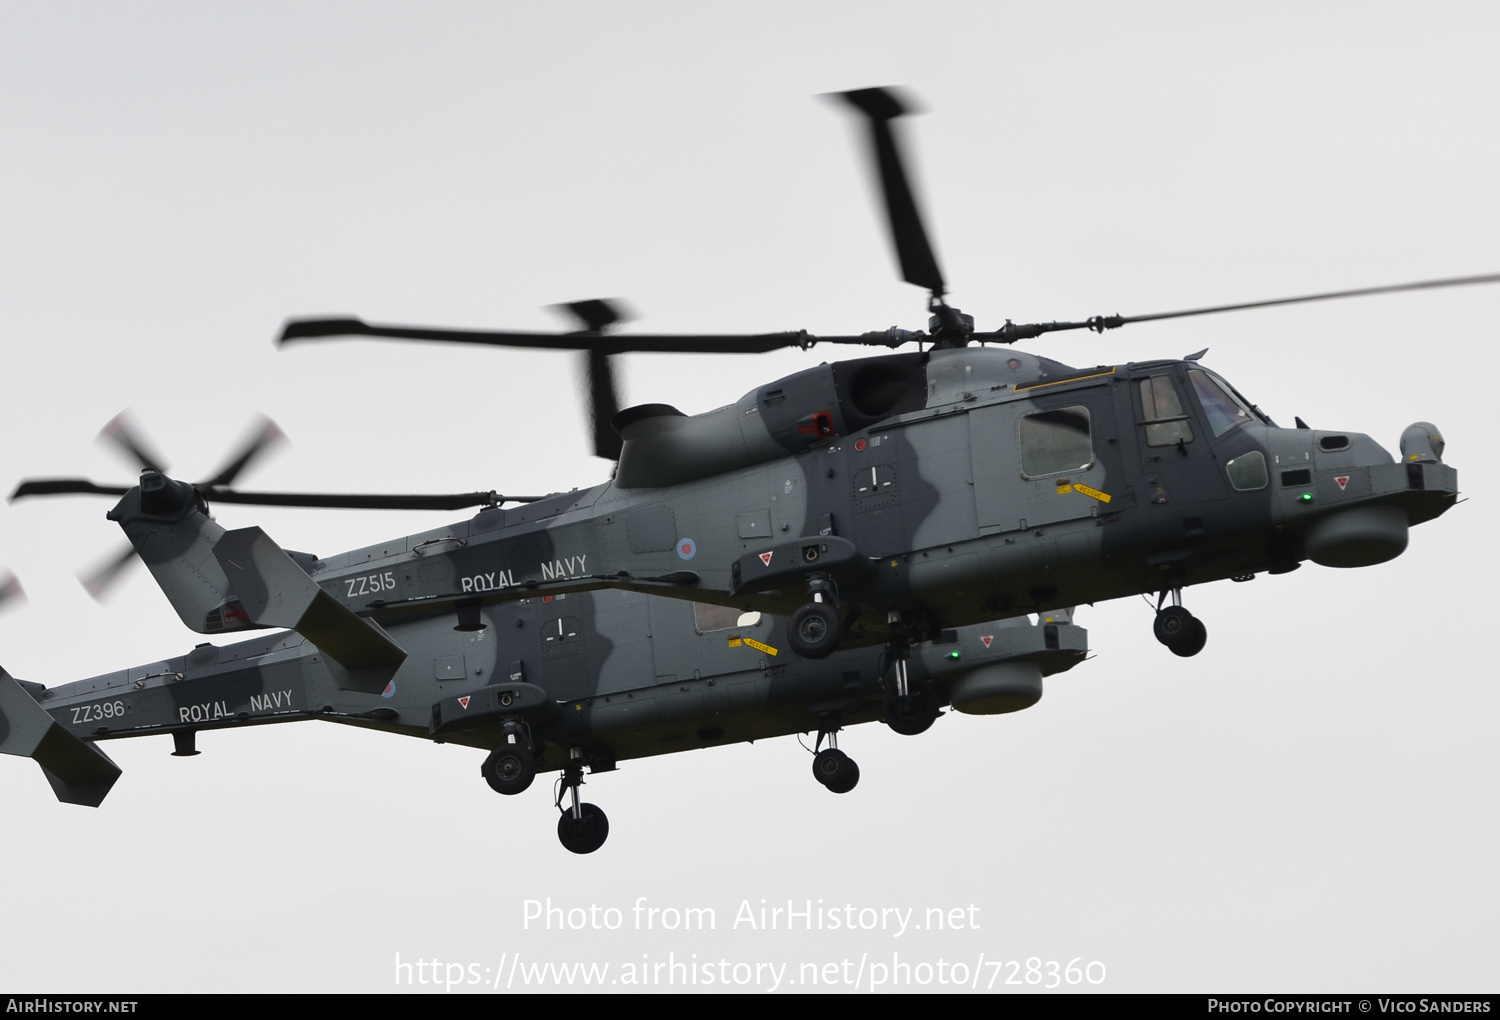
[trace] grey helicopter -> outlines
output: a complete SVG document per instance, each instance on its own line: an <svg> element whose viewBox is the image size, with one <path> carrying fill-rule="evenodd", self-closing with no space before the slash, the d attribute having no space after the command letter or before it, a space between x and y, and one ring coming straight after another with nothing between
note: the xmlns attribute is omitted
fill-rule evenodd
<svg viewBox="0 0 1500 1020"><path fill-rule="evenodd" d="M543 739L568 712L587 704L587 728L610 733L610 754L639 757L816 730L813 777L832 793L849 793L861 779L857 763L836 746L841 726L883 719L900 734L916 735L932 722L889 712L879 648L848 649L818 660L786 655L786 620L621 590L584 592L495 603L454 625L446 614L389 625L411 662L431 663L431 670L398 670L373 699L371 690L349 685L345 669L355 664L337 638L302 619L295 630L222 646L203 644L180 656L51 688L0 673L0 752L36 759L60 801L99 807L121 772L96 744L100 740L171 733L175 756L195 756L197 732L316 719L488 750L480 772L496 793L523 793L535 778ZM1023 617L954 630L926 647L912 674L958 711L994 715L1028 708L1041 698L1043 677L1070 669L1087 656L1087 634L1062 610L1033 621ZM575 798L573 804L559 814L558 839L575 854L595 851L609 835L604 812ZM241 451L196 490L227 486L282 434L268 421L253 433ZM141 442L122 414L100 434L158 477L162 459ZM155 568L156 553L132 546L82 579L91 593L101 593L138 554ZM10 574L0 586L0 604L25 598L18 581ZM597 748L587 760L593 774L615 767ZM17 496L36 495L54 482L31 482L17 490ZM317 563L316 557L290 552L294 563ZM463 544L454 536L428 545Z"/></svg>
<svg viewBox="0 0 1500 1020"><path fill-rule="evenodd" d="M1459 497L1438 428L1418 420L1399 437L1399 461L1364 433L1280 426L1195 356L1079 369L1009 347L1046 334L1354 296L1497 282L1500 276L1465 277L1171 312L975 329L973 318L952 306L907 179L892 123L905 109L888 89L842 94L865 119L903 279L929 291L927 331L893 329L848 336L614 334L618 313L605 301L576 304L584 329L568 333L497 332L380 325L344 318L288 321L281 344L345 336L579 350L588 366L597 451L618 463L606 482L544 497L506 497L492 491L436 497L252 493L231 488L242 460L199 484L172 479L146 456L136 486L102 486L76 479L26 481L12 497L92 492L120 498L111 512L187 627L208 635L271 627L291 631L57 689L68 708L50 707L45 690L4 681L6 717L31 720L34 747L7 736L0 748L36 756L58 789L86 803L105 779L96 741L130 733L133 713L191 754L196 729L297 712L489 749L485 777L501 792L526 788L538 771L558 771L559 839L575 853L597 849L609 831L603 812L578 797L583 778L630 758L778 732L819 731L815 773L835 793L859 775L835 744L841 726L881 718L900 733L922 733L946 708L1000 712L1034 703L1042 675L1074 665L1087 646L1069 608L1133 595L1155 596L1154 636L1173 654L1192 657L1206 645L1207 627L1182 604L1188 586L1294 571L1306 560L1341 569L1387 562L1405 550L1409 528L1442 515ZM733 404L693 416L661 403L618 408L610 359L629 352L754 353L823 343L915 349L821 365L754 388ZM468 520L331 557L287 552L258 527L224 531L207 513L211 503L480 510ZM596 647L620 648L675 610L676 634L636 643L664 684L637 667L607 668ZM243 694L183 703L173 687L210 674L241 684ZM718 683L711 655L742 654L747 647L764 655L738 683Z"/></svg>

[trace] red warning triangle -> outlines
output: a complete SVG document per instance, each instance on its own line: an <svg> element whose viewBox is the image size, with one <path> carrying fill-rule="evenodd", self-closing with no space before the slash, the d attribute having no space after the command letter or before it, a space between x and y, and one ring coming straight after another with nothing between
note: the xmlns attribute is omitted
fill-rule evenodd
<svg viewBox="0 0 1500 1020"><path fill-rule="evenodd" d="M1341 490L1345 490L1350 479L1350 476L1336 476L1335 480Z"/></svg>
<svg viewBox="0 0 1500 1020"><path fill-rule="evenodd" d="M468 707L472 696L462 696L457 699L461 707L466 710Z"/></svg>
<svg viewBox="0 0 1500 1020"><path fill-rule="evenodd" d="M993 640L993 635L982 635L980 638L982 644L987 648L991 647Z"/></svg>
<svg viewBox="0 0 1500 1020"><path fill-rule="evenodd" d="M768 567L771 561L774 552L769 551L759 554L759 558L763 564Z"/></svg>

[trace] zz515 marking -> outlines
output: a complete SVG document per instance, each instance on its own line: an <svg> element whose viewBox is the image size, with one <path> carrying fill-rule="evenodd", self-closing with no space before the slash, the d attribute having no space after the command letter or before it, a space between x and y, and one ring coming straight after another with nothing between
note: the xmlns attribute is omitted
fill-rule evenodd
<svg viewBox="0 0 1500 1020"><path fill-rule="evenodd" d="M72 723L77 724L120 717L126 713L126 707L121 700L111 702L101 702L77 706L72 709Z"/></svg>
<svg viewBox="0 0 1500 1020"><path fill-rule="evenodd" d="M367 575L344 580L347 586L346 597L350 598L390 590L396 588L396 580L392 571L379 574Z"/></svg>

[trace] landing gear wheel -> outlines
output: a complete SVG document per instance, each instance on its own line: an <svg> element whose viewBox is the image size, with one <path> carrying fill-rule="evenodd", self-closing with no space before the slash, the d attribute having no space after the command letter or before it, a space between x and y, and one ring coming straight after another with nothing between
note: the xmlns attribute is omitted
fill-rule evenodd
<svg viewBox="0 0 1500 1020"><path fill-rule="evenodd" d="M1179 639L1193 618L1190 612L1181 606L1169 606L1158 612L1153 623L1153 633L1158 641L1169 647Z"/></svg>
<svg viewBox="0 0 1500 1020"><path fill-rule="evenodd" d="M894 732L904 735L916 735L926 731L939 715L938 697L929 683L913 683L907 696L901 697L893 691L887 695L885 706L885 721Z"/></svg>
<svg viewBox="0 0 1500 1020"><path fill-rule="evenodd" d="M1192 618L1189 627L1179 642L1168 647L1177 656L1190 657L1196 655L1206 646L1207 636L1206 626L1202 621L1196 618Z"/></svg>
<svg viewBox="0 0 1500 1020"><path fill-rule="evenodd" d="M833 652L841 638L841 622L836 612L830 604L819 602L809 602L798 608L791 617L788 632L788 643L799 656L809 659L823 659Z"/></svg>
<svg viewBox="0 0 1500 1020"><path fill-rule="evenodd" d="M565 849L576 854L589 854L599 849L607 839L609 828L607 817L602 810L593 804L584 803L579 805L579 817L575 818L571 810L564 810L559 819L557 831L559 840Z"/></svg>
<svg viewBox="0 0 1500 1020"><path fill-rule="evenodd" d="M1178 656L1189 657L1196 655L1205 647L1207 638L1206 626L1182 606L1170 606L1163 609L1157 614L1153 627L1154 636L1171 651Z"/></svg>
<svg viewBox="0 0 1500 1020"><path fill-rule="evenodd" d="M843 752L834 748L829 748L816 753L813 763L813 773L818 782L834 793L841 794L849 792L857 785L860 775L858 765Z"/></svg>
<svg viewBox="0 0 1500 1020"><path fill-rule="evenodd" d="M482 765L482 774L492 789L503 795L514 795L526 790L531 784L537 772L535 759L528 751L518 745L504 745L491 752Z"/></svg>

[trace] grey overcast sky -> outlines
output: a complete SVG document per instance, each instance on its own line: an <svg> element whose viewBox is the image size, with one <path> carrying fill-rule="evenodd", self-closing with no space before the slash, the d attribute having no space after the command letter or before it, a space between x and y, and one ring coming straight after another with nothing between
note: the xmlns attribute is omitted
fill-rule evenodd
<svg viewBox="0 0 1500 1020"><path fill-rule="evenodd" d="M905 132L952 298L981 324L1169 309L1500 269L1499 8L1490 3L1258 3L5 3L0 12L0 370L5 386L0 486L34 475L130 476L93 435L126 406L185 476L208 469L262 411L294 441L247 480L265 488L424 491L565 489L602 480L608 466L587 456L573 364L563 356L352 342L277 351L271 341L286 316L332 313L436 324L549 329L547 304L597 295L628 298L642 329L847 332L923 325L923 294L899 282L851 121L818 94L874 84L906 84L925 106ZM1415 533L1402 559L1358 572L1319 568L1187 592L1211 634L1204 654L1180 661L1151 640L1149 607L1134 599L1081 610L1096 657L1053 681L1037 708L999 719L948 716L917 739L869 726L843 735L864 776L845 798L818 788L794 739L632 762L586 787L613 822L609 844L587 859L558 848L546 783L504 802L480 781L477 752L308 723L202 736L200 757L174 760L165 737L108 744L125 775L99 811L59 805L31 762L0 760L0 989L35 991L398 990L398 962L442 960L489 973L512 962L788 964L784 989L805 964L950 964L1026 986L1028 960L1102 964L1106 991L1495 991L1499 692L1494 676L1497 287L1338 303L1053 337L1030 348L1080 366L1196 352L1277 419L1368 432L1390 449L1410 421L1440 424L1468 501ZM0 613L0 664L49 686L181 652L195 644L142 570L97 606L72 577L122 542L100 500L0 505L0 563L20 575L30 603ZM638 356L627 364L627 398L707 411L816 357L792 353L760 358ZM439 524L449 516L221 508L226 526L262 525L285 546L328 553ZM742 904L762 904L962 911L961 930L769 931L734 923ZM622 910L619 930L548 931L524 920L527 902ZM638 930L634 904L714 910L714 931Z"/></svg>

